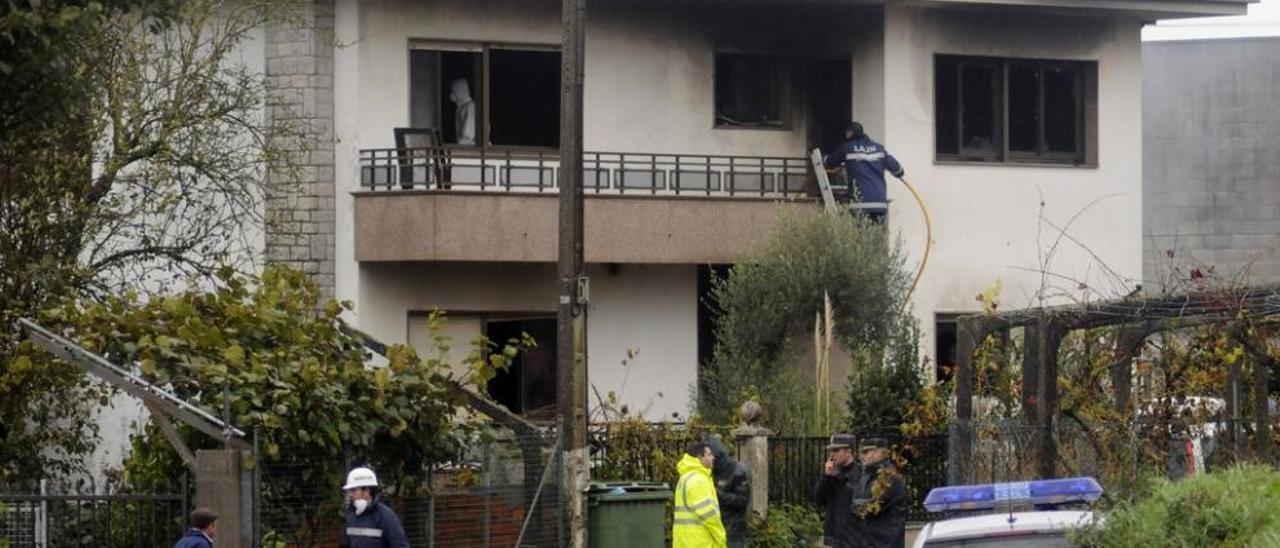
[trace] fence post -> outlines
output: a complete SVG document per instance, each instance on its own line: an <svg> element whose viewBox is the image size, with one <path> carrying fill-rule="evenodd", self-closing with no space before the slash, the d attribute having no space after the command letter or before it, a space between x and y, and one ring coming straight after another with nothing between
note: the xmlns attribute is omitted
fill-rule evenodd
<svg viewBox="0 0 1280 548"><path fill-rule="evenodd" d="M241 451L234 449L219 450L200 450L196 452L196 505L209 508L218 513L218 546L228 548L249 548L253 546L251 501L247 500L252 493L246 493L252 482L244 480L246 475L252 476L250 471L243 468Z"/></svg>
<svg viewBox="0 0 1280 548"><path fill-rule="evenodd" d="M48 546L48 494L48 479L41 479L39 482L39 492L41 496L38 517L38 522L35 529L35 545L42 548Z"/></svg>
<svg viewBox="0 0 1280 548"><path fill-rule="evenodd" d="M491 525L492 471L491 453L492 449L492 443L490 442L484 445L482 452L482 469L484 488L484 492L483 499L484 503L482 528L483 532L483 544L484 548L491 548Z"/></svg>
<svg viewBox="0 0 1280 548"><path fill-rule="evenodd" d="M758 403L749 401L743 404L741 413L746 423L734 431L738 444L739 459L747 468L750 474L750 497L749 510L762 518L767 517L769 480L769 461L768 440L772 432L758 424L762 409Z"/></svg>
<svg viewBox="0 0 1280 548"><path fill-rule="evenodd" d="M428 521L427 525L428 535L428 548L434 548L435 544L436 528L435 512L437 491L436 492L434 481L435 465L433 464L428 467L428 491L429 495L428 502Z"/></svg>

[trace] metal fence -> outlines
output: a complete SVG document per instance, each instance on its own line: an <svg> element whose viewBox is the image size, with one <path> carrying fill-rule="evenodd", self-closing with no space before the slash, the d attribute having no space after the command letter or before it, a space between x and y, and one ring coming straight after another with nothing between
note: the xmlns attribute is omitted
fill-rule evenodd
<svg viewBox="0 0 1280 548"><path fill-rule="evenodd" d="M96 489L91 485L66 485L44 481L35 486L0 486L0 546L7 548L99 548L169 546L185 532L188 511L188 482L184 476L178 483L147 488L123 489Z"/></svg>
<svg viewBox="0 0 1280 548"><path fill-rule="evenodd" d="M454 458L428 465L426 483L402 493L388 487L385 502L398 514L412 545L435 548L543 547L560 546L563 534L559 497L559 455L553 433L532 438L509 437L478 442ZM345 522L346 502L341 491L343 476L350 467L365 464L361 462L333 463L327 471L311 462L275 460L262 465L259 493L260 532L266 543L281 543L298 548L333 546L338 540Z"/></svg>
<svg viewBox="0 0 1280 548"><path fill-rule="evenodd" d="M827 456L826 446L830 441L824 437L770 437L769 442L769 504L789 504L812 505L812 490L816 480L822 472Z"/></svg>
<svg viewBox="0 0 1280 548"><path fill-rule="evenodd" d="M812 179L812 169L808 159L801 157L781 157L605 152L585 152L583 158L584 190L595 193L764 197L805 195ZM359 151L361 186L369 190L446 189L535 193L555 190L560 152L554 149L524 149L473 147L446 145L442 147L367 149Z"/></svg>
<svg viewBox="0 0 1280 548"><path fill-rule="evenodd" d="M830 442L824 437L777 437L769 439L769 504L789 504L812 505L812 490L828 455L826 445ZM946 484L947 435L897 439L893 443L895 453L903 464L901 471L905 477L909 503L907 517L908 521L926 521L934 518L923 509L923 501L929 490Z"/></svg>

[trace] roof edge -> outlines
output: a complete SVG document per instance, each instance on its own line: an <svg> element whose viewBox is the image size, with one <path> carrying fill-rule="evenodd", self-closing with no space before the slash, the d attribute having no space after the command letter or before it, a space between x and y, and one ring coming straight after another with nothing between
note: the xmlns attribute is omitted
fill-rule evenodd
<svg viewBox="0 0 1280 548"><path fill-rule="evenodd" d="M1221 16L1246 15L1249 5L1260 0L929 0L925 3L940 5L968 5L1019 6L1033 8L1050 8L1127 13L1150 20Z"/></svg>

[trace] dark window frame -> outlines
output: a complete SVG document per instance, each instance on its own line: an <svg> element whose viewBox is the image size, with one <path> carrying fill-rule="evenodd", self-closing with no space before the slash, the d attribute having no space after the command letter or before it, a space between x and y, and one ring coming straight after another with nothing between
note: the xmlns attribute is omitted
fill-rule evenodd
<svg viewBox="0 0 1280 548"><path fill-rule="evenodd" d="M555 321L557 316L554 310L523 309L508 311L499 311L480 309L461 308L441 311L445 318L460 318L473 319L478 322L481 336L490 338L490 324L497 322L544 321ZM409 341L411 336L413 320L419 318L427 318L436 312L417 309L410 309L405 316L405 341ZM473 341L450 340L450 344L453 349L467 349ZM524 408L525 402L521 401L519 409L511 408L512 412L522 416L532 410ZM554 348L554 341L534 340L540 348ZM525 379L521 378L519 382L523 391ZM481 391L487 393L488 385ZM464 355L455 352L453 356ZM506 341L498 341L504 345Z"/></svg>
<svg viewBox="0 0 1280 548"><path fill-rule="evenodd" d="M728 50L714 50L712 62L712 127L716 129L773 130L789 131L794 129L795 117L792 101L794 76L788 57L784 54ZM774 86L769 92L774 95L773 100L779 116L778 123L774 124L759 122L733 121L723 120L720 105L721 92L719 88L722 71L722 59L727 56L742 57L751 57L765 59L775 64L773 70L777 76L773 78L764 78L760 80Z"/></svg>
<svg viewBox="0 0 1280 548"><path fill-rule="evenodd" d="M953 356L946 356L940 355L943 346L942 335L945 326L950 326L951 332L951 353L957 352L958 342L958 321L960 317L972 314L972 312L934 312L934 348L932 353L934 368L934 380L938 382L949 381L954 378L955 370L948 371L944 376L943 367L954 367L958 361L958 355L953 362Z"/></svg>
<svg viewBox="0 0 1280 548"><path fill-rule="evenodd" d="M1041 164L1091 166L1096 164L1095 136L1097 127L1096 98L1097 61L991 57L945 54L934 54L935 131L934 146L936 162L952 163ZM965 126L964 69L977 66L991 68L993 81L991 96L994 118L992 132L993 145L990 149L968 148L964 142ZM1052 71L1063 71L1073 74L1074 151L1051 151L1049 145L1049 130L1046 126L1046 74ZM1036 72L1036 143L1033 151L1011 149L1011 70L1029 68ZM944 151L941 136L945 128L954 131L954 151ZM943 94L943 69L956 71L946 81L956 88ZM948 111L943 111L942 103L948 97L954 102Z"/></svg>
<svg viewBox="0 0 1280 548"><path fill-rule="evenodd" d="M493 50L541 52L561 54L560 45L528 42L477 41L455 40L440 40L410 37L406 51L407 70L412 70L410 52L417 50L436 52L470 53L479 56L478 76L479 86L473 85L472 95L478 104L477 117L476 144L467 148L482 148L500 150L556 150L560 147L549 147L519 144L492 144L492 129L493 117L491 101L492 84L491 55ZM446 111L447 97L440 97L435 105L437 120L442 119ZM411 102L413 95L413 80L409 77L409 88L407 92Z"/></svg>

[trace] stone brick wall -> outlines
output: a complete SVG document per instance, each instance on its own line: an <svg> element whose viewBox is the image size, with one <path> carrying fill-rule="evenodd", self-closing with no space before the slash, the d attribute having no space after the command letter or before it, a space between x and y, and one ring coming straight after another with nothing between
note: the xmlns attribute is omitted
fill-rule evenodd
<svg viewBox="0 0 1280 548"><path fill-rule="evenodd" d="M270 262L287 264L311 275L327 298L334 292L335 258L334 103L333 98L334 74L334 0L316 0L306 4L288 21L272 25L266 32L265 56L266 78L270 96L267 102L267 115L272 121L284 122L305 132L307 138L304 146L289 145L297 169L295 173L272 173L268 175L269 193L267 202L266 259Z"/></svg>
<svg viewBox="0 0 1280 548"><path fill-rule="evenodd" d="M1280 281L1280 90L1280 38L1264 38L1144 43L1144 129L1144 277L1153 282L1168 270L1170 250L1174 253L1173 261L1191 260L1214 265L1221 274L1234 274L1249 265L1248 282L1256 283Z"/></svg>

